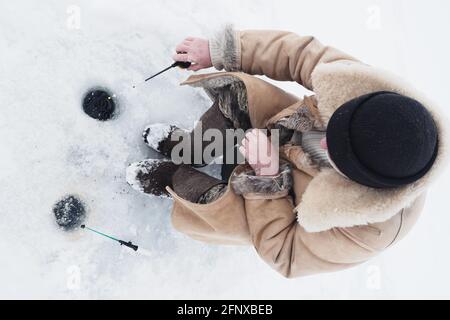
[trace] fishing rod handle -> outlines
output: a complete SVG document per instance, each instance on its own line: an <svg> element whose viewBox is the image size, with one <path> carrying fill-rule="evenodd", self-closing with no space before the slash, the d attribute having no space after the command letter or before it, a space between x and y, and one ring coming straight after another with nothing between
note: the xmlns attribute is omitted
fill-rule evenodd
<svg viewBox="0 0 450 320"><path fill-rule="evenodd" d="M133 242L129 241L131 242L127 242L120 240L122 241L119 241L121 245L128 247L134 250L134 251L138 251L138 246L131 243Z"/></svg>
<svg viewBox="0 0 450 320"><path fill-rule="evenodd" d="M187 61L186 62L180 61L176 61L173 65L173 67L179 67L183 69L185 69L189 68L192 64L191 62ZM185 54L188 52L176 52L179 54Z"/></svg>
<svg viewBox="0 0 450 320"><path fill-rule="evenodd" d="M185 69L189 68L192 64L191 62L186 62L178 61L174 63L173 67L180 67L181 69Z"/></svg>

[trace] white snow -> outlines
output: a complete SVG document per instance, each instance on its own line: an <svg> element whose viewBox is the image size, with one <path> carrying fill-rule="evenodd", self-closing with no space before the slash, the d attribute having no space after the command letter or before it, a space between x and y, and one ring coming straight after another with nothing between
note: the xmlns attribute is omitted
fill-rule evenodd
<svg viewBox="0 0 450 320"><path fill-rule="evenodd" d="M450 218L446 197L450 186L449 171L430 192L425 213L412 233L401 243L378 258L357 268L339 273L286 281L267 267L251 247L219 247L195 242L173 230L170 220L171 201L142 196L126 184L125 169L128 164L155 156L142 141L141 134L147 123L177 122L188 129L210 105L207 96L198 90L177 85L189 75L188 71L172 70L147 83L142 83L143 79L171 64L171 55L177 43L189 35L208 37L221 25L230 22L239 28L285 29L304 34L314 34L325 43L338 47L368 62L401 74L448 110L450 95L445 75L450 69L450 46L445 32L449 29L450 2L443 0L379 0L315 1L261 0L200 1L88 0L4 1L0 2L0 147L0 298L304 298L450 298L450 258L448 252ZM52 214L52 205L66 194L78 195L88 207L88 226L140 245L145 254L138 254L111 241L86 232L65 233L58 229ZM81 100L86 90L98 86L108 88L117 97L121 113L114 121L99 123L86 116L81 110ZM276 83L299 96L306 92L295 83Z"/></svg>

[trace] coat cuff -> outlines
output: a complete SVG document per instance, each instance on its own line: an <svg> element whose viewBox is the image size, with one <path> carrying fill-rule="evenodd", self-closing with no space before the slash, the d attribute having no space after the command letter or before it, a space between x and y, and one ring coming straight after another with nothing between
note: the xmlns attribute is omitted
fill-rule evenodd
<svg viewBox="0 0 450 320"><path fill-rule="evenodd" d="M231 25L228 25L222 30L216 34L216 36L209 40L209 44L211 60L214 67L218 70L222 70L224 69L229 72L238 71L241 69L241 55L240 36L239 31L235 31Z"/></svg>
<svg viewBox="0 0 450 320"><path fill-rule="evenodd" d="M243 195L246 199L277 199L285 197L289 194L293 184L292 174L292 170L289 163L285 163L280 166L280 173L275 176L257 176L252 168L247 166L242 170L235 172L231 179L231 185L235 193L239 195Z"/></svg>

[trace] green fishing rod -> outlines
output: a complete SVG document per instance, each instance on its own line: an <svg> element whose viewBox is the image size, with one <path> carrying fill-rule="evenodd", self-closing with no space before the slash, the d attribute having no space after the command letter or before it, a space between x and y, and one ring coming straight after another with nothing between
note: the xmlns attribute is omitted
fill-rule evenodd
<svg viewBox="0 0 450 320"><path fill-rule="evenodd" d="M138 251L138 246L133 244L131 241L127 242L113 237L98 231L90 228L85 225L81 225L81 228L87 230L88 230L97 234L115 241L120 243L122 245L132 249L135 251Z"/></svg>

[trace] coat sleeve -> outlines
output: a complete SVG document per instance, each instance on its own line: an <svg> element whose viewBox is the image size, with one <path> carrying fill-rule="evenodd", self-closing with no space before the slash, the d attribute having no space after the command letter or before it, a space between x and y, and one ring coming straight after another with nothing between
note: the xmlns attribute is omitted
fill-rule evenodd
<svg viewBox="0 0 450 320"><path fill-rule="evenodd" d="M318 40L311 36L300 36L292 32L278 31L234 31L231 27L227 27L214 38L210 40L210 51L213 64L218 70L239 71L254 75L264 75L275 80L286 81L295 81L309 89L312 90L311 76L316 66L322 63L329 63L340 60L348 60L357 61L352 57L332 47L322 45Z"/></svg>
<svg viewBox="0 0 450 320"><path fill-rule="evenodd" d="M375 225L346 228L336 228L318 233L309 233L298 223L294 205L292 200L287 191L289 187L289 178L275 178L279 180L273 184L278 187L268 187L267 181L255 183L255 180L240 181L232 179L232 185L236 192L242 194L244 198L246 216L252 242L261 258L269 265L285 277L291 278L336 271L352 267L365 262L385 249L394 241L400 227L399 221L389 222L387 227ZM286 176L286 172L280 174ZM243 184L247 184L244 188Z"/></svg>

